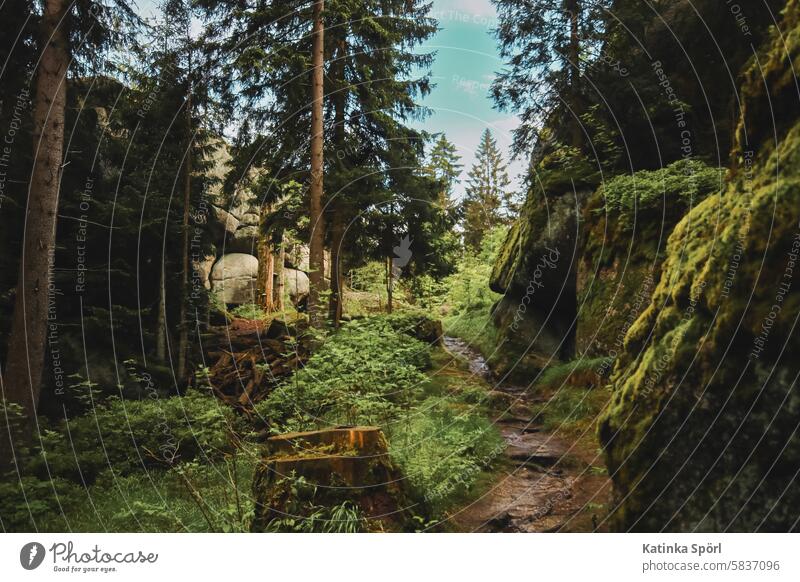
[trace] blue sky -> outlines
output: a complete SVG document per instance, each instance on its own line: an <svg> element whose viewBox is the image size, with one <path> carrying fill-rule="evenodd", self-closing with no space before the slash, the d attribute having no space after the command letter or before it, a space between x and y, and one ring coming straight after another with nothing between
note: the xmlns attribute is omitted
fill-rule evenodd
<svg viewBox="0 0 800 582"><path fill-rule="evenodd" d="M430 132L443 132L457 147L463 163L462 180L455 190L456 197L463 195L465 175L473 162L481 133L487 128L491 130L504 154L514 186L518 188L517 176L524 171L524 163L521 159L511 163L509 152L512 139L511 133L519 121L515 115L494 110L489 88L495 73L502 67L492 30L496 22L496 14L490 0L434 0L431 16L439 20L440 31L420 48L424 51L436 51L437 57L432 67L432 81L437 85L422 103L434 111L425 121L413 124Z"/></svg>

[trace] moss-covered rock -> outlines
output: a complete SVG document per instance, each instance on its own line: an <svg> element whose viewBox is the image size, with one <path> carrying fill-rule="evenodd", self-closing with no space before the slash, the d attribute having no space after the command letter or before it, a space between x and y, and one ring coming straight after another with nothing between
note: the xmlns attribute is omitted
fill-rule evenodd
<svg viewBox="0 0 800 582"><path fill-rule="evenodd" d="M506 380L527 383L532 381L538 372L552 362L571 355L574 349L575 298L575 263L578 221L578 210L587 194L574 192L551 194L542 189L529 193L517 222L511 229L501 249L490 279L490 285L493 291L504 294L492 309L492 320L498 331L498 346L489 359L489 364L496 376Z"/></svg>
<svg viewBox="0 0 800 582"><path fill-rule="evenodd" d="M490 282L493 291L504 294L493 309L492 320L498 331L498 349L490 356L489 363L496 375L517 382L531 382L544 367L572 357L575 352L589 357L608 356L603 369L610 369L627 331L649 301L665 252L666 240L679 219L701 200L722 187L724 171L709 166L698 160L680 160L660 170L638 172L613 178L591 194L573 192L550 194L540 191L529 194L518 221L510 230L496 261Z"/></svg>
<svg viewBox="0 0 800 582"><path fill-rule="evenodd" d="M613 399L599 430L617 500L613 523L618 530L788 530L798 527L800 494L795 482L800 466L800 439L797 434L800 397L795 386L800 363L795 355L800 346L796 325L800 304L799 284L793 280L800 252L798 213L800 206L800 132L796 89L784 82L800 56L799 4L794 0L787 4L782 35L751 70L743 92L747 97L736 150L737 170L724 192L708 197L683 218L670 237L665 260L651 302L627 333L624 350L613 376ZM763 104L768 95L786 104L789 92L793 95L792 105L780 111L782 126L773 131L763 127ZM753 136L762 136L767 140L752 153Z"/></svg>
<svg viewBox="0 0 800 582"><path fill-rule="evenodd" d="M591 356L609 356L606 366L609 370L622 345L625 334L648 303L665 254L666 242L677 222L692 208L711 194L720 190L724 183L724 170L709 166L698 160L681 160L656 171L645 170L615 177L604 184L591 196L582 211L580 251L577 269L577 311L576 349L579 354Z"/></svg>

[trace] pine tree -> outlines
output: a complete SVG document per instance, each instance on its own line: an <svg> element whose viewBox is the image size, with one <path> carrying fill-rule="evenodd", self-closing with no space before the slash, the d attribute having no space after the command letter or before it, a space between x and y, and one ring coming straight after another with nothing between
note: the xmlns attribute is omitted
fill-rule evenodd
<svg viewBox="0 0 800 582"><path fill-rule="evenodd" d="M439 203L442 208L449 208L452 203L451 197L453 192L453 188L458 181L463 165L459 163L461 158L456 152L456 146L446 138L442 132L437 140L431 150L428 157L427 170L432 177L441 183L441 189Z"/></svg>
<svg viewBox="0 0 800 582"><path fill-rule="evenodd" d="M33 118L32 128L35 151L29 185L22 250L6 363L0 382L3 400L19 404L28 418L33 420L39 404L47 340L49 310L48 301L52 296L56 246L57 219L64 149L68 77L95 65L112 42L126 40L124 33L139 22L129 5L122 1L115 2L113 6L98 2L85 2L77 5L61 0L46 0L42 6L42 13L31 15L39 20L39 50L41 55L32 92ZM13 444L3 438L0 444L0 466L11 460ZM24 71L6 71L11 76Z"/></svg>
<svg viewBox="0 0 800 582"><path fill-rule="evenodd" d="M483 132L474 163L468 174L465 198L463 202L464 224L464 237L466 245L477 249L487 231L511 218L513 211L513 194L510 189L510 181L507 174L507 169L495 140L488 129Z"/></svg>
<svg viewBox="0 0 800 582"><path fill-rule="evenodd" d="M419 73L431 64L433 55L413 49L437 30L435 21L427 17L430 7L426 2L401 0L354 2L346 0L326 0L324 14L325 92L323 102L325 129L324 158L325 188L321 220L328 225L325 244L331 249L329 318L336 322L341 312L341 284L350 256L345 251L365 222L357 218L362 210L396 196L412 196L399 188L419 186L418 182L399 175L415 173L423 164L423 136L406 122L427 112L416 104L416 98L429 92L428 76ZM309 132L312 101L309 97L311 63L313 6L297 0L284 0L256 6L253 10L241 11L234 0L216 1L200 0L208 15L209 52L223 56L225 74L214 83L218 91L230 94L228 101L241 107L238 149L231 175L239 179L251 165L267 168L274 184L263 193L262 203L274 203L281 195L283 186L292 182L304 183L303 198L310 203L311 180Z"/></svg>
<svg viewBox="0 0 800 582"><path fill-rule="evenodd" d="M507 66L498 73L492 87L493 96L500 109L518 112L522 122L515 132L514 147L515 154L527 153L536 142L542 119L555 114L559 121L551 126L558 129L557 140L577 148L585 140L579 116L583 113L584 85L582 54L598 41L598 26L609 0L598 0L588 4L583 0L562 0L558 2L539 0L492 0L497 9L499 24L495 32L499 42L500 54Z"/></svg>

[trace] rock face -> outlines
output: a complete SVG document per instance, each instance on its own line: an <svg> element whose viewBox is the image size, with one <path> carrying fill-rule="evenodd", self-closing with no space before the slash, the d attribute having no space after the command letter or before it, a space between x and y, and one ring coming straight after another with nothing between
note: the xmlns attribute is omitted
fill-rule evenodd
<svg viewBox="0 0 800 582"><path fill-rule="evenodd" d="M240 225L240 221L234 216L223 209L211 204L209 218L209 225L210 231L215 242L220 244L224 241L231 239Z"/></svg>
<svg viewBox="0 0 800 582"><path fill-rule="evenodd" d="M510 230L492 274L491 289L504 295L493 308L492 319L498 331L499 345L489 363L497 376L513 381L528 382L547 364L572 355L574 348L575 294L575 261L578 208L586 194L531 192L526 201L519 220Z"/></svg>
<svg viewBox="0 0 800 582"><path fill-rule="evenodd" d="M314 504L330 507L348 501L356 505L367 519L376 519L397 530L402 514L400 476L390 460L386 440L378 427L338 427L333 429L278 435L268 439L265 458L256 469L253 486L256 511L252 526L253 531L267 531L272 520L289 514L298 519L306 518L303 507L297 507L296 500L297 495L292 493L292 479L300 478L315 487Z"/></svg>
<svg viewBox="0 0 800 582"><path fill-rule="evenodd" d="M297 244L286 251L286 266L295 269L306 272L309 270L309 246L302 244Z"/></svg>
<svg viewBox="0 0 800 582"><path fill-rule="evenodd" d="M610 371L614 360L623 347L623 339L633 323L649 303L666 253L666 241L677 223L694 206L724 186L724 171L695 160L682 160L656 171L639 171L632 175L621 175L605 183L589 198L582 212L580 250L577 266L577 297L578 313L576 335L576 353L588 357L605 356L606 360L600 367L606 373Z"/></svg>
<svg viewBox="0 0 800 582"><path fill-rule="evenodd" d="M260 234L258 226L240 226L231 237L225 240L224 247L226 252L235 253L244 253L253 255L257 255L258 241Z"/></svg>
<svg viewBox="0 0 800 582"><path fill-rule="evenodd" d="M797 0L788 2L780 36L747 75L732 176L724 193L708 197L683 218L672 233L653 297L625 337L624 350L613 376L613 398L599 428L617 500L613 523L617 530L784 531L797 528L800 489L795 485L800 465L800 439L796 430L800 399L795 382L800 369L800 337L796 325L800 302L797 282L792 281L800 251L798 212L800 205L800 109L791 66L800 56L800 11Z"/></svg>
<svg viewBox="0 0 800 582"><path fill-rule="evenodd" d="M505 295L493 308L492 319L498 331L499 348L488 362L497 375L517 383L530 383L544 367L572 357L603 358L597 367L599 375L610 373L628 330L649 302L665 252L666 240L676 224L693 206L723 186L723 172L696 160L682 160L658 171L642 171L614 178L592 192L557 194L533 192L529 195L517 224L510 230L492 274L492 290Z"/></svg>
<svg viewBox="0 0 800 582"><path fill-rule="evenodd" d="M206 289L211 289L210 275L212 268L216 261L216 257L213 255L204 257L201 261L193 262L193 268L198 282Z"/></svg>
<svg viewBox="0 0 800 582"><path fill-rule="evenodd" d="M227 304L242 304L255 302L256 294L256 282L258 270L258 259L252 255L241 253L232 253L225 255L216 262L212 268L210 277L212 290Z"/></svg>

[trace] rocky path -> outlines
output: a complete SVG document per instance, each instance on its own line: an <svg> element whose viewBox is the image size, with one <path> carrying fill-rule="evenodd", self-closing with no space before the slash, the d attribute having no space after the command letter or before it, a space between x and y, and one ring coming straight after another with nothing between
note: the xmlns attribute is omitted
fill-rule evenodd
<svg viewBox="0 0 800 582"><path fill-rule="evenodd" d="M499 532L593 531L602 519L610 488L607 475L592 468L600 462L592 438L568 440L542 430L532 409L535 400L525 389L494 385L489 396L502 412L494 420L507 444L499 464L501 470L497 479L479 499L450 515L451 525L458 531ZM445 346L450 352L467 360L471 373L486 379L491 387L490 371L481 355L460 339L445 337Z"/></svg>

